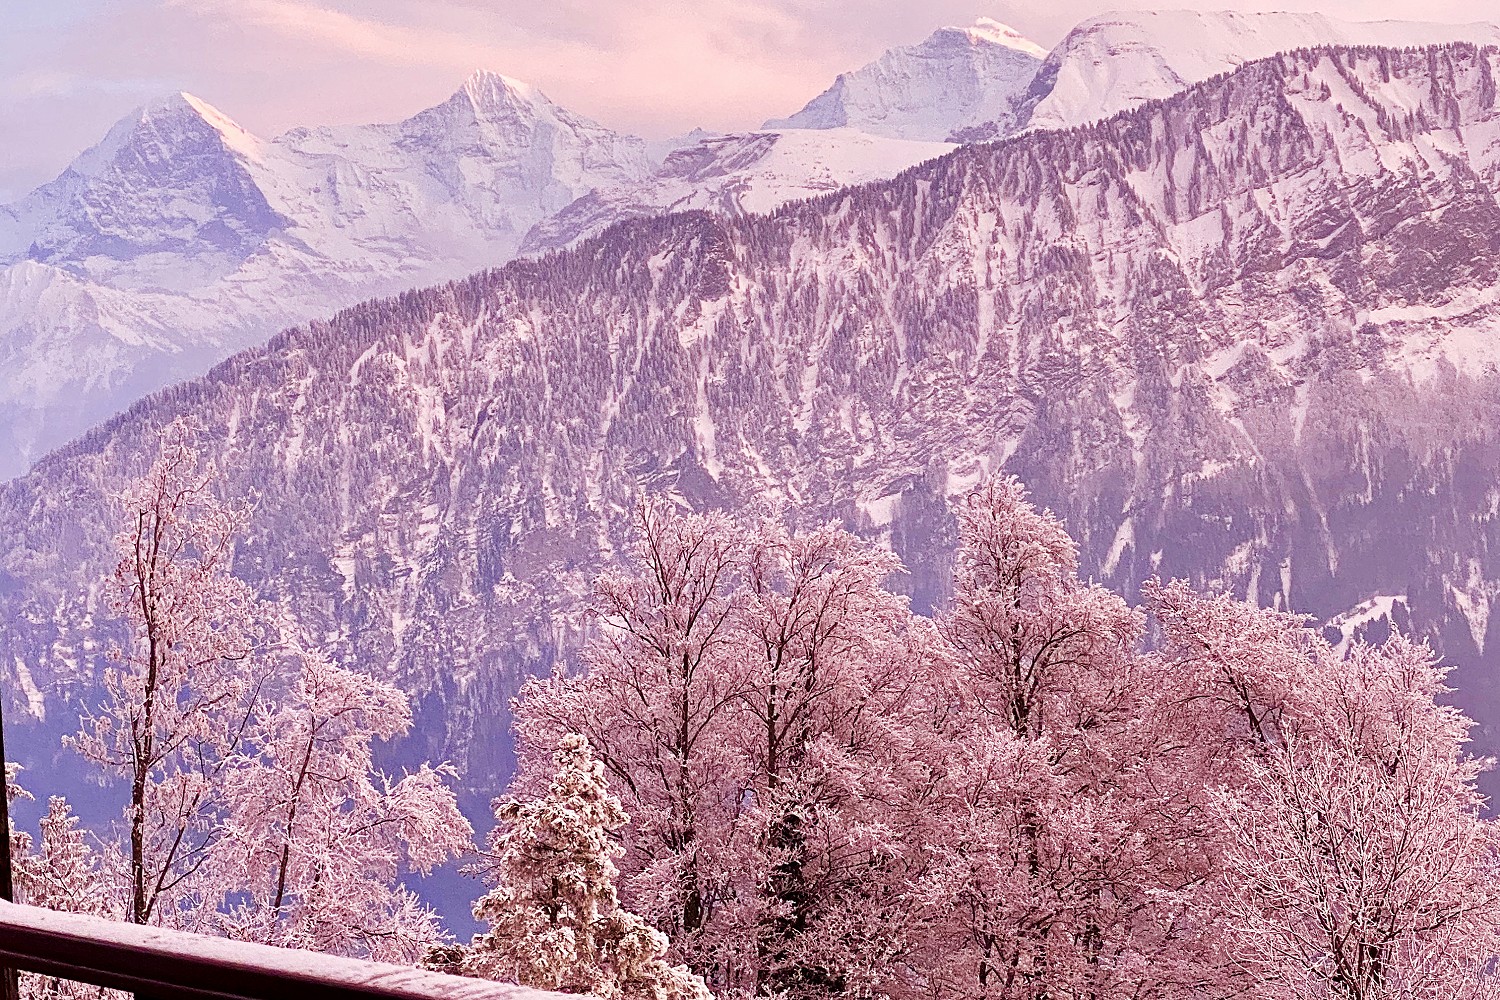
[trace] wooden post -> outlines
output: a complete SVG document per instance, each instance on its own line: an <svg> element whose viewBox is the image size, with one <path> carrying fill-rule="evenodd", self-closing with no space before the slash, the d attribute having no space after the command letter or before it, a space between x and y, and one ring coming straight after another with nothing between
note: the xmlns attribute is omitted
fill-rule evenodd
<svg viewBox="0 0 1500 1000"><path fill-rule="evenodd" d="M8 807L8 776L5 764L6 759L4 745L3 710L4 695L0 693L0 900L14 902L13 872L11 850L10 825ZM9 966L0 968L0 997L4 1000L19 1000L18 975L17 970Z"/></svg>

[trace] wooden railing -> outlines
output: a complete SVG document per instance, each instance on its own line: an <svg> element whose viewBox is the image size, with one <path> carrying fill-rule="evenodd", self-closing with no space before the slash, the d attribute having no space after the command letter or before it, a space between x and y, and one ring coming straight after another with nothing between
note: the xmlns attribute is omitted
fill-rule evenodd
<svg viewBox="0 0 1500 1000"><path fill-rule="evenodd" d="M0 966L132 992L141 1000L442 1000L564 1000L565 995L402 967L203 936L0 902Z"/></svg>

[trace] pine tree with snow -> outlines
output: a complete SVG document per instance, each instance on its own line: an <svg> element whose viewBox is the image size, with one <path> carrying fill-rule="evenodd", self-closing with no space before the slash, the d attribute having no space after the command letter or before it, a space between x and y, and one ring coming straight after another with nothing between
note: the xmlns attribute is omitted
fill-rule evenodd
<svg viewBox="0 0 1500 1000"><path fill-rule="evenodd" d="M61 911L106 916L119 916L111 910L114 900L99 890L103 878L100 855L90 844L85 831L80 828L78 818L65 798L53 795L49 800L47 813L40 821L40 836L36 851L27 855L18 865L17 875L23 903Z"/></svg>
<svg viewBox="0 0 1500 1000"><path fill-rule="evenodd" d="M100 857L89 845L67 800L61 797L51 797L46 815L40 821L40 838L15 829L10 829L15 902L70 912L109 915L110 898L101 891ZM19 996L25 1000L126 1000L129 994L51 976L22 972L18 977ZM14 780L21 768L14 764L6 764L8 802L35 798Z"/></svg>
<svg viewBox="0 0 1500 1000"><path fill-rule="evenodd" d="M10 849L19 882L33 841L30 835L15 828L14 823L9 817L9 808L7 808L7 817L9 828L6 832L10 841ZM0 762L5 771L5 794L7 807L18 801L29 801L34 797L17 782L17 776L22 769L20 765L10 762Z"/></svg>
<svg viewBox="0 0 1500 1000"><path fill-rule="evenodd" d="M476 936L470 949L449 966L470 975L613 1000L704 1000L710 995L702 979L682 966L671 966L661 959L669 945L667 936L618 904L614 858L622 852L610 836L629 821L619 799L610 793L603 769L583 735L564 735L554 756L555 773L547 793L535 801L507 800L495 810L500 825L492 836L495 888L475 903L474 914L492 925L489 932Z"/></svg>

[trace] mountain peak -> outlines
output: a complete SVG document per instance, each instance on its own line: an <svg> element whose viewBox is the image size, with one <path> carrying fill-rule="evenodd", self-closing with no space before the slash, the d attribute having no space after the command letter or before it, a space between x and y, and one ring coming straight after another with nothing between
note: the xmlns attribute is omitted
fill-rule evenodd
<svg viewBox="0 0 1500 1000"><path fill-rule="evenodd" d="M138 114L143 117L194 111L197 105L207 103L184 91L175 91L162 94L149 101L138 109Z"/></svg>
<svg viewBox="0 0 1500 1000"><path fill-rule="evenodd" d="M970 27L953 29L964 32L972 41L998 45L1017 50L1043 60L1048 54L1048 50L1028 38L1012 27L992 18L981 16Z"/></svg>
<svg viewBox="0 0 1500 1000"><path fill-rule="evenodd" d="M177 91L160 96L139 108L132 117L137 121L146 122L165 119L176 120L184 116L196 117L223 133L249 135L246 131L232 119L214 106L190 93L183 91Z"/></svg>
<svg viewBox="0 0 1500 1000"><path fill-rule="evenodd" d="M551 103L534 85L489 70L479 69L466 78L456 96L462 96L479 111L530 106Z"/></svg>
<svg viewBox="0 0 1500 1000"><path fill-rule="evenodd" d="M768 120L765 129L849 127L891 138L940 141L982 130L986 138L1011 129L1016 110L1048 52L1010 27L990 18L980 18L968 27L941 27L917 44L894 47L864 67L841 74L830 87L789 118Z"/></svg>
<svg viewBox="0 0 1500 1000"><path fill-rule="evenodd" d="M175 148L191 135L213 135L230 152L252 160L261 159L260 140L211 104L187 92L178 91L165 94L139 107L116 123L99 143L80 154L69 167L73 172L87 176L105 168L123 148L144 142L163 148Z"/></svg>

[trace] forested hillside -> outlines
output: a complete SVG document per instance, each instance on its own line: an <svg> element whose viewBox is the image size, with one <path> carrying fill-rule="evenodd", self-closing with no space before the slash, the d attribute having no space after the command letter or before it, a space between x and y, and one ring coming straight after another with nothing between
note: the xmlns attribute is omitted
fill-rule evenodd
<svg viewBox="0 0 1500 1000"><path fill-rule="evenodd" d="M1394 615L1460 662L1459 698L1487 726L1500 721L1488 640L1500 465L1495 286L1500 258L1500 50L1455 45L1417 50L1327 49L1276 56L1098 125L964 149L890 180L737 220L696 213L620 225L572 250L347 310L220 364L208 377L157 393L2 488L0 668L38 711L58 712L97 672L111 489L142 470L157 427L184 413L198 417L233 498L255 498L256 512L234 568L268 597L277 597L337 654L413 692L426 755L456 757L479 791L494 792L510 765L505 704L524 678L571 657L587 624L578 609L591 579L628 543L631 507L644 491L686 504L834 519L893 546L910 571L901 584L921 610L943 602L955 529L945 499L991 472L1017 473L1081 542L1083 572L1131 596L1153 574L1224 586L1257 602L1342 620L1348 633Z"/></svg>

